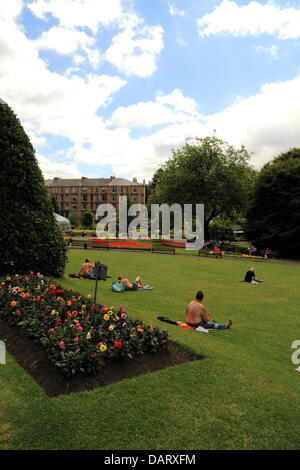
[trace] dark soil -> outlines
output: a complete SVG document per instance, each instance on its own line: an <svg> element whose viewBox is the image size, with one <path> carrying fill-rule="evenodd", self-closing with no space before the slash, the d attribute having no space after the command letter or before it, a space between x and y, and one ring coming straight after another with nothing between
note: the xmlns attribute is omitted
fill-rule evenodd
<svg viewBox="0 0 300 470"><path fill-rule="evenodd" d="M116 382L170 367L179 364L192 361L201 358L195 356L174 344L170 344L168 349L157 354L148 354L132 359L123 359L120 361L112 363L96 375L82 374L77 374L73 377L69 378L64 375L61 370L52 364L47 357L47 353L42 346L26 336L16 328L0 321L0 339L5 341L7 351L13 356L15 360L43 389L46 394L50 397L55 397L59 395L92 390L99 387L103 387Z"/></svg>

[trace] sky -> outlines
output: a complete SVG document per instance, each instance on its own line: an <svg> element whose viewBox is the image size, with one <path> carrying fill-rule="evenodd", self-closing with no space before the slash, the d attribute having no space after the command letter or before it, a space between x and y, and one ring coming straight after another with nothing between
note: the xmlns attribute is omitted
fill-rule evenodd
<svg viewBox="0 0 300 470"><path fill-rule="evenodd" d="M46 0L0 0L0 98L9 104L16 113L30 138L45 178L108 177L112 176L149 181L159 166L172 156L172 152L193 139L214 135L237 147L244 145L251 156L251 162L257 169L280 153L300 144L300 0L294 0Z"/></svg>

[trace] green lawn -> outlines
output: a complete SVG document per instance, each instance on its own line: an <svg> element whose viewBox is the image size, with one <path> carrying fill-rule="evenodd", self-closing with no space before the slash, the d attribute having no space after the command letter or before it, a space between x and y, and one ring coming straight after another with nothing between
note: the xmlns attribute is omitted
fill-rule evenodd
<svg viewBox="0 0 300 470"><path fill-rule="evenodd" d="M300 375L293 371L291 343L300 338L299 299L300 266L270 263L255 263L257 275L266 281L261 285L251 286L240 282L251 262L222 259L212 259L143 253L126 253L89 251L88 255L93 261L99 260L109 266L109 274L115 279L119 273L132 279L137 274L156 287L155 291L115 293L110 290L110 281L99 283L98 302L111 305L124 305L131 316L169 330L172 339L205 356L204 360L177 366L89 392L49 399L40 388L9 356L7 366L0 366L0 448L29 449L235 449L300 449ZM207 334L186 330L159 322L155 317L163 315L184 321L185 306L199 288L205 292L205 304L218 321L225 322L230 318L235 322L231 331L214 331ZM78 272L81 262L87 255L87 251L75 250L69 253L70 260L63 283L67 286L75 286L83 294L93 293L93 281L79 281L66 277L71 272Z"/></svg>

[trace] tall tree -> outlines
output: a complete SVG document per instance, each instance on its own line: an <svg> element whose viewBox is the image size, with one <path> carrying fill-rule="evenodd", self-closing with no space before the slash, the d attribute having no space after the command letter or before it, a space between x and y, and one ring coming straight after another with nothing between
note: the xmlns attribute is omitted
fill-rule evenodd
<svg viewBox="0 0 300 470"><path fill-rule="evenodd" d="M247 217L248 221L245 228L249 239L259 248L268 248L280 251L283 256L300 258L300 148L294 148L286 152L281 154L263 167L258 177L251 205Z"/></svg>
<svg viewBox="0 0 300 470"><path fill-rule="evenodd" d="M94 220L94 216L92 211L90 210L86 210L83 214L82 218L82 222L84 227L90 229L93 227Z"/></svg>
<svg viewBox="0 0 300 470"><path fill-rule="evenodd" d="M30 271L40 272L47 275L58 276L63 274L66 261L66 247L60 230L55 219L51 200L48 195L44 180L36 159L34 150L27 135L15 114L7 104L0 100L0 229L1 236L0 251L0 274L15 273L24 273Z"/></svg>
<svg viewBox="0 0 300 470"><path fill-rule="evenodd" d="M60 214L58 205L55 197L53 196L52 195L51 200L52 204L54 213L59 214Z"/></svg>
<svg viewBox="0 0 300 470"><path fill-rule="evenodd" d="M215 137L197 138L192 143L188 143L178 150L173 152L173 156L156 172L150 184L150 192L149 203L205 204L205 239L209 238L208 226L210 221L220 215L227 218L233 218L244 213L247 207L250 193L253 187L256 172L249 164L249 154L243 146L238 149Z"/></svg>

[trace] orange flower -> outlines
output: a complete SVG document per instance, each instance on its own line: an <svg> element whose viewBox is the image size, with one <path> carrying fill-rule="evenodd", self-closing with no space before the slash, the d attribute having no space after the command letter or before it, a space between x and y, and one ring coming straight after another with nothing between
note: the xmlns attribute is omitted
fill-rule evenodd
<svg viewBox="0 0 300 470"><path fill-rule="evenodd" d="M9 304L13 307L15 307L17 304L17 302L15 301L13 301Z"/></svg>

